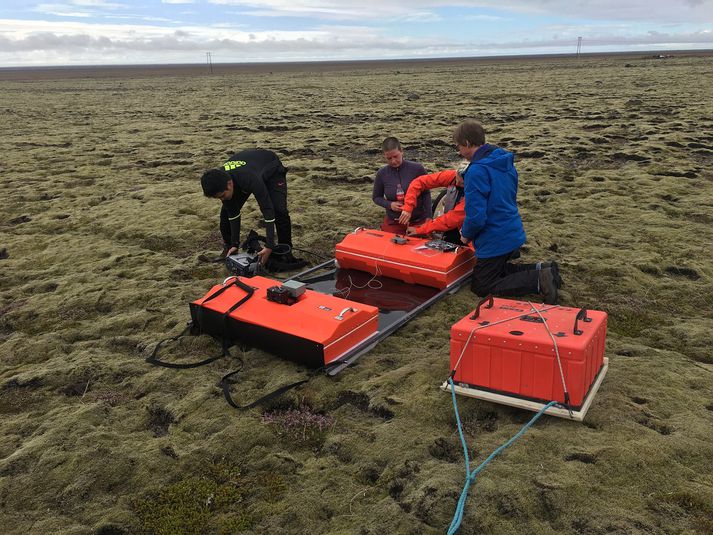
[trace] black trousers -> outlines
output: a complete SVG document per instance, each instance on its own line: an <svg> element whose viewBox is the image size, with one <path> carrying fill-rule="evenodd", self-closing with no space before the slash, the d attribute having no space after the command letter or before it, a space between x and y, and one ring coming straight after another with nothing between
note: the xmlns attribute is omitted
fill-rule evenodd
<svg viewBox="0 0 713 535"><path fill-rule="evenodd" d="M287 205L287 187L286 172L281 172L274 175L265 181L266 186L275 212L275 227L277 235L277 243L286 244L292 246L291 231L291 221ZM220 214L220 231L223 240L227 247L232 243L231 228L226 208L222 207Z"/></svg>
<svg viewBox="0 0 713 535"><path fill-rule="evenodd" d="M508 261L519 256L519 248L510 253L496 257L484 259L478 259L474 268L471 283L471 290L476 294L482 297L491 294L501 296L515 296L539 293L539 271L536 264L513 264Z"/></svg>

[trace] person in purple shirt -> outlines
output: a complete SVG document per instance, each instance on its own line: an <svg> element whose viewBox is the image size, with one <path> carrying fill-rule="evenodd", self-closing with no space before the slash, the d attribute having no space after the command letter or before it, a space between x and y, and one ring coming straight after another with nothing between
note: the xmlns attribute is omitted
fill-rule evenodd
<svg viewBox="0 0 713 535"><path fill-rule="evenodd" d="M414 161L404 160L402 147L398 139L394 137L387 137L382 144L382 149L387 165L379 169L374 182L372 198L375 203L386 209L386 215L380 227L382 231L405 234L407 226L399 223L399 219L405 194L410 184L416 177L426 174L425 168L420 164ZM412 214L409 225L417 226L432 217L432 208L430 192L426 191L419 196L417 204Z"/></svg>

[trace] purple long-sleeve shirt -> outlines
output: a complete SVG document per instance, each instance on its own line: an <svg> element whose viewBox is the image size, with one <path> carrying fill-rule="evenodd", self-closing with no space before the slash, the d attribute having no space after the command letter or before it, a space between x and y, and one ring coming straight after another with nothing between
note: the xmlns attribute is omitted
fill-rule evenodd
<svg viewBox="0 0 713 535"><path fill-rule="evenodd" d="M387 165L383 167L377 172L373 187L373 201L378 205L386 209L387 216L393 220L397 220L401 214L390 209L391 203L397 200L396 196L397 186L400 183L405 194L410 184L416 177L426 174L425 168L420 163L404 160L399 168L393 168ZM416 207L411 216L411 223L419 222L432 217L432 207L430 191L425 191L419 196Z"/></svg>

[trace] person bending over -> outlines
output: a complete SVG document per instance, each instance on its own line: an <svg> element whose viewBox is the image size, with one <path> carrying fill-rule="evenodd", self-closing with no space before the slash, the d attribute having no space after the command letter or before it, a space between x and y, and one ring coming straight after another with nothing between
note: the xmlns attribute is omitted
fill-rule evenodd
<svg viewBox="0 0 713 535"><path fill-rule="evenodd" d="M411 183L416 177L426 174L425 168L421 164L404 159L401 145L396 137L387 137L382 144L383 155L388 164L378 170L374 183L372 196L374 203L386 209L386 215L380 227L382 231L405 234L407 226L398 222L403 205L405 194ZM411 218L415 224L420 224L432 216L430 192L426 191L418 199L416 205L412 210Z"/></svg>
<svg viewBox="0 0 713 535"><path fill-rule="evenodd" d="M519 249L525 242L526 236L517 205L518 174L515 168L513 154L499 147L486 143L484 130L481 124L473 120L465 120L454 129L453 138L460 155L471 162L464 173L465 193L465 218L460 232L463 244L474 243L477 261L473 272L471 290L479 296L491 294L511 296L540 293L547 304L556 304L561 283L557 264L553 262L530 264L513 264L508 261L519 256Z"/></svg>
<svg viewBox="0 0 713 535"><path fill-rule="evenodd" d="M455 244L460 244L460 229L465 218L465 200L462 174L467 166L468 161L457 170L447 170L418 177L412 181L406 193L402 210L399 219L399 223L409 225L412 213L417 203L418 196L431 189L441 187L447 188L443 201L444 213L440 216L432 220L428 220L418 226L408 226L407 235L429 235L434 232L443 232L443 239Z"/></svg>
<svg viewBox="0 0 713 535"><path fill-rule="evenodd" d="M265 265L275 246L274 234L276 226L279 243L292 246L291 231L291 222L287 206L287 187L286 176L287 170L274 152L262 149L250 149L238 152L220 167L206 171L201 178L201 184L205 196L223 201L220 216L220 229L224 244L224 256L230 255L238 250L240 241L241 209L251 194L256 198L265 222L266 244L257 254L262 265Z"/></svg>

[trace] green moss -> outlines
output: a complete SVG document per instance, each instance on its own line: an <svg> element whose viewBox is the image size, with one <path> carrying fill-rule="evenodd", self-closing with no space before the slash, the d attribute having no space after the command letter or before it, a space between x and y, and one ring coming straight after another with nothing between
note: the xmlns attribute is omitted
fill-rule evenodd
<svg viewBox="0 0 713 535"><path fill-rule="evenodd" d="M131 533L355 533L444 533L462 485L462 461L449 396L436 388L448 374L449 326L473 310L478 300L466 287L425 311L336 377L319 376L287 397L302 396L314 412L263 424L258 411L235 411L226 406L216 381L239 364L232 358L187 371L153 369L143 361L157 341L179 332L189 317L187 304L227 276L224 266L197 261L221 250L217 201L204 197L196 177L242 146L275 149L289 169L289 200L295 246L332 258L336 242L357 226L378 226L384 212L371 200L371 180L383 161L379 143L391 133L403 140L406 158L420 161L430 172L446 168L457 158L450 138L454 124L470 115L484 122L489 141L517 152L520 209L529 239L521 262L557 259L564 281L562 304L608 311L610 318L607 344L610 369L582 425L545 417L476 480L466 507L463 532L522 533L709 533L712 514L695 496L712 503L705 465L713 402L709 369L713 274L709 261L712 190L710 158L698 145L712 145L705 120L713 110L701 73L711 71L713 54L696 54L659 61L612 56L465 61L304 66L220 69L213 77L178 68L169 79L154 68L103 78L101 68L60 80L10 80L30 72L4 73L0 89L12 102L9 121L0 123L1 177L0 226L8 258L0 258L0 360L5 374L0 389L0 466L3 533L90 532L103 522ZM532 414L465 397L458 400L469 449L475 463L516 433ZM300 367L257 350L234 351L245 362L233 394L246 400L305 376ZM169 362L195 362L220 350L209 336L164 343L161 355ZM259 229L261 213L252 198L243 209L243 230ZM332 414L339 424L320 430L313 414ZM393 112L410 92L419 95L403 114ZM479 87L476 104L463 108L474 86ZM206 461L215 452L226 452L226 459ZM547 474L544 489L532 484ZM449 91L438 85L446 73Z"/></svg>
<svg viewBox="0 0 713 535"><path fill-rule="evenodd" d="M287 487L285 480L281 474L269 473L264 475L264 478L262 482L263 494L264 499L269 502L277 502L283 495Z"/></svg>
<svg viewBox="0 0 713 535"><path fill-rule="evenodd" d="M156 252L174 252L185 248L186 244L182 243L177 239L175 237L163 235L150 235L140 239L140 244L147 249Z"/></svg>
<svg viewBox="0 0 713 535"><path fill-rule="evenodd" d="M247 513L242 513L238 514L231 514L219 519L216 531L219 535L232 535L252 528L255 522L253 516Z"/></svg>
<svg viewBox="0 0 713 535"><path fill-rule="evenodd" d="M158 535L190 535L216 530L220 533L231 533L250 528L255 518L243 507L246 491L240 469L233 464L225 461L218 461L207 466L204 476L187 478L166 487L134 504L143 531Z"/></svg>
<svg viewBox="0 0 713 535"><path fill-rule="evenodd" d="M620 335L634 338L639 337L647 330L655 326L660 319L649 313L632 310L620 310L609 313L608 326L610 330Z"/></svg>
<svg viewBox="0 0 713 535"><path fill-rule="evenodd" d="M663 502L677 506L687 513L704 515L708 517L713 517L713 503L699 494L684 490L681 490L667 494L662 495L658 498Z"/></svg>
<svg viewBox="0 0 713 535"><path fill-rule="evenodd" d="M710 533L710 528L713 527L713 502L710 501L710 496L702 495L686 489L682 489L669 492L660 492L654 495L650 501L649 507L666 515L673 519L677 519L679 526L683 527L684 525L688 524L703 533Z"/></svg>

